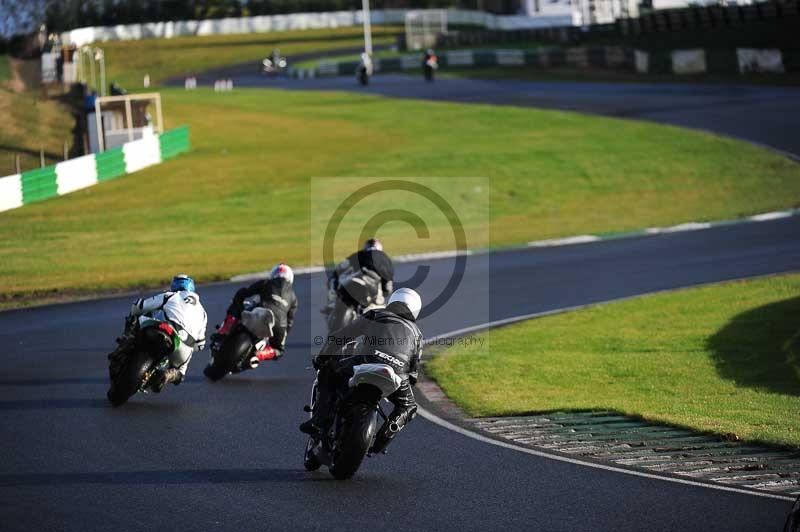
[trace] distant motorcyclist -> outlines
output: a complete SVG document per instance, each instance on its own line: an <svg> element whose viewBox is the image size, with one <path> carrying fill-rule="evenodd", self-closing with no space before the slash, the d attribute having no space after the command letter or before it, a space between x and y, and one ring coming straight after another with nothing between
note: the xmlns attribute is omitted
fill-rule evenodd
<svg viewBox="0 0 800 532"><path fill-rule="evenodd" d="M374 69L373 61L368 53L364 52L360 55L360 60L356 70L357 78L361 85L367 85L369 82L369 78L373 75Z"/></svg>
<svg viewBox="0 0 800 532"><path fill-rule="evenodd" d="M438 59L434 51L435 50L428 48L423 55L422 64L423 73L424 77L427 81L433 81L434 76L434 72L438 67Z"/></svg>
<svg viewBox="0 0 800 532"><path fill-rule="evenodd" d="M111 96L127 95L128 93L124 88L120 87L117 83L112 81L109 87L109 92Z"/></svg>
<svg viewBox="0 0 800 532"><path fill-rule="evenodd" d="M294 323L294 319L298 306L298 301L293 288L293 282L294 276L292 268L284 263L279 263L271 270L269 278L254 283L237 291L228 309L226 318L218 333L212 336L212 341L218 341L219 336L226 335L237 321L241 318L245 300L258 297L257 305L272 311L275 321L269 343L272 350L264 353L259 353L259 360L265 360L282 357L285 351L286 339Z"/></svg>
<svg viewBox="0 0 800 532"><path fill-rule="evenodd" d="M366 241L363 249L351 255L328 272L328 302L322 312L326 314L332 312L337 298L341 298L347 305L354 307L358 305L359 295L351 293L347 288L347 280L366 274L379 278L380 287L376 294L367 294L372 299L370 307L383 306L386 299L391 293L393 289L394 268L391 258L384 252L382 243L373 237Z"/></svg>
<svg viewBox="0 0 800 532"><path fill-rule="evenodd" d="M193 279L183 273L173 278L169 290L145 299L139 299L132 304L130 313L126 323L126 332L130 332L134 328L150 319L169 322L176 330L181 340L179 347L169 356L170 367L163 371L158 371L151 380L153 389L158 392L168 383L177 385L182 381L194 352L204 349L207 323L207 315L196 292Z"/></svg>
<svg viewBox="0 0 800 532"><path fill-rule="evenodd" d="M312 435L319 435L330 423L332 415L331 408L336 397L337 388L344 385L353 373L353 367L360 364L373 363L390 365L402 380L401 387L387 398L394 404L394 409L379 431L371 452L382 452L401 429L413 419L418 409L411 386L416 383L422 350L423 336L416 323L422 304L419 294L410 288L400 288L392 294L385 309L377 309L369 311L355 321L332 334L323 348L313 361L314 367L318 369L318 396L311 419L300 425L300 431ZM342 345L352 341L346 354L342 354Z"/></svg>

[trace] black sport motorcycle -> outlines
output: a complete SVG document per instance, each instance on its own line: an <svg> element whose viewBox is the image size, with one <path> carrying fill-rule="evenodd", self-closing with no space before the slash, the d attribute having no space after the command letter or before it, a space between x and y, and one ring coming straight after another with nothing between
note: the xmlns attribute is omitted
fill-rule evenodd
<svg viewBox="0 0 800 532"><path fill-rule="evenodd" d="M400 386L402 381L390 365L367 363L353 366L353 376L347 381L347 386L337 392L337 396L333 411L333 420L329 427L318 437L309 437L304 454L304 468L309 471L317 470L323 465L328 466L330 474L338 480L349 479L356 473L365 457L369 455L380 427L379 418L386 422L387 418L380 405L382 399L394 393ZM318 397L318 383L315 379L311 395L311 405L305 407L306 412L312 412ZM400 429L395 427L395 432Z"/></svg>
<svg viewBox="0 0 800 532"><path fill-rule="evenodd" d="M180 346L182 339L174 326L165 321L150 319L139 324L136 320L127 321L124 335L117 339L118 348L108 356L111 385L107 393L107 398L113 406L120 406L137 392L146 393L150 391L158 392L162 391L153 387L151 381L157 371L163 371L169 367L169 356Z"/></svg>
<svg viewBox="0 0 800 532"><path fill-rule="evenodd" d="M276 355L275 351L269 344L275 322L275 317L272 311L258 305L258 301L251 299L244 301L244 309L240 320L231 316L227 316L222 328L218 327L218 333L211 336L209 347L211 353L209 363L204 369L204 375L213 382L219 381L227 375L257 368L261 361L274 359Z"/></svg>

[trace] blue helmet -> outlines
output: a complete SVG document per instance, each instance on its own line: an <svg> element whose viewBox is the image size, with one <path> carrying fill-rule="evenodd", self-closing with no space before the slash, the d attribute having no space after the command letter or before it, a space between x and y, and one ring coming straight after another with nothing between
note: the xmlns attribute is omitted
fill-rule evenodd
<svg viewBox="0 0 800 532"><path fill-rule="evenodd" d="M170 290L174 292L184 291L195 292L195 284L192 278L185 274L179 274L174 277L170 286Z"/></svg>

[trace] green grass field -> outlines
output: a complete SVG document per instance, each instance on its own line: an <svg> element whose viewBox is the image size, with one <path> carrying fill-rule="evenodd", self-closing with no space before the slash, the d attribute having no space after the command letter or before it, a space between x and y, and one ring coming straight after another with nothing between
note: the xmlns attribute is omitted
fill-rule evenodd
<svg viewBox="0 0 800 532"><path fill-rule="evenodd" d="M156 40L122 41L99 43L106 56L108 82L115 81L121 86L131 90L142 89L144 74L149 74L154 85L173 76L195 74L211 68L252 61L255 73L260 59L269 56L273 48L277 48L291 60L291 55L296 54L355 47L363 44L362 29L358 27L329 30L290 31L255 34L184 37ZM402 28L390 26L373 27L375 45L395 43L395 35L402 32Z"/></svg>
<svg viewBox="0 0 800 532"><path fill-rule="evenodd" d="M531 321L489 332L487 348L453 348L435 357L425 367L451 398L474 416L498 416L558 410L609 410L720 434L734 434L740 438L800 448L800 275L795 274L653 295Z"/></svg>
<svg viewBox="0 0 800 532"><path fill-rule="evenodd" d="M490 178L491 239L475 245L503 246L538 239L600 231L617 231L696 220L723 219L798 205L800 194L800 166L768 151L725 138L653 124L530 109L396 100L353 94L239 90L231 92L163 90L166 125L190 124L193 152L153 168L56 199L0 214L0 293L8 306L17 300L60 292L71 293L158 284L175 270L188 271L204 282L262 269L280 259L299 265L309 263L309 178L337 176L365 177L472 176ZM392 254L447 248L447 240L439 232L422 241L408 227L383 236ZM180 249L180 253L165 255L165 249Z"/></svg>

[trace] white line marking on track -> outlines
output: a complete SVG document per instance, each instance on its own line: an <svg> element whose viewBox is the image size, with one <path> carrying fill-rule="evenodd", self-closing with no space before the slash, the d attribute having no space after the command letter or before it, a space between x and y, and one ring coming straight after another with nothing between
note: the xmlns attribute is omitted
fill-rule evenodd
<svg viewBox="0 0 800 532"><path fill-rule="evenodd" d="M790 217L795 213L792 211L775 211L777 212L772 212L755 215L748 218L749 220L757 222L766 221L784 218Z"/></svg>
<svg viewBox="0 0 800 532"><path fill-rule="evenodd" d="M424 409L419 407L418 412L422 417L435 424L446 429L481 442L543 458L619 473L651 479L658 480L734 493L793 502L795 497L763 492L757 492L728 486L704 483L691 480L659 475L576 459L540 451L493 439L471 431L447 421Z"/></svg>
<svg viewBox="0 0 800 532"><path fill-rule="evenodd" d="M549 247L594 242L601 240L601 237L593 235L578 235L576 236L528 242L527 247Z"/></svg>
<svg viewBox="0 0 800 532"><path fill-rule="evenodd" d="M421 416L435 424L479 441L541 457L579 465L637 476L718 490L788 501L795 501L796 497L786 496L764 492L753 491L727 486L707 483L659 475L576 459L519 446L511 443L499 441L468 430L445 420L420 407L418 411ZM423 342L427 345L448 338L458 337L473 332L485 330L528 320L582 309L617 302L668 292L712 284L722 284L754 278L754 277L743 277L723 281L716 283L702 283L676 288L667 289L580 305L521 315L463 328L429 338ZM778 274L768 274L756 277L771 277Z"/></svg>
<svg viewBox="0 0 800 532"><path fill-rule="evenodd" d="M648 234L656 234L669 233L707 229L713 226L712 224L707 222L690 222L668 227L659 227L649 228L644 231Z"/></svg>

